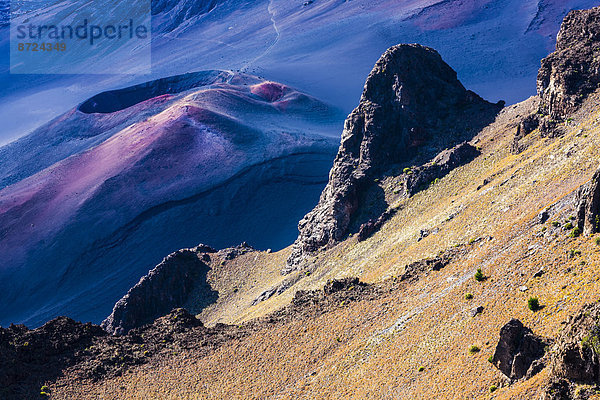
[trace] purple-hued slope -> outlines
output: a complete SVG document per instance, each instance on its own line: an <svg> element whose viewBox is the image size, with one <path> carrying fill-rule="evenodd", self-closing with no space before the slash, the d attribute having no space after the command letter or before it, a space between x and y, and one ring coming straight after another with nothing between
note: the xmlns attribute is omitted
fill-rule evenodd
<svg viewBox="0 0 600 400"><path fill-rule="evenodd" d="M3 157L35 159L35 155L48 151L54 142L61 143L51 132L62 134L66 126L74 133L88 132L91 125L99 142L89 141L85 150L62 143L66 157L49 165L30 165L20 175L15 166L8 174L22 179L0 190L0 302L0 324L23 322L35 325L59 314L98 322L108 314L113 304L141 276L172 251L204 241L219 248L247 240L259 247L281 248L293 240L296 221L318 197L335 151L337 130L337 111L289 87L250 76L220 72L202 74L168 82L169 94L159 87L160 82L110 94L134 104L125 109L101 113L87 113L103 101L100 95L23 139L24 146L13 145ZM200 86L190 88L189 81L198 78Z"/></svg>

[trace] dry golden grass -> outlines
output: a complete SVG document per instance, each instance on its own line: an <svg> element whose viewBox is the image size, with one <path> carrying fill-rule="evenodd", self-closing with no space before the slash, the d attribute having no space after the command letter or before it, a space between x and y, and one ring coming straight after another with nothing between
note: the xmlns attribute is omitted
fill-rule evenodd
<svg viewBox="0 0 600 400"><path fill-rule="evenodd" d="M568 231L550 225L554 218L569 218L568 208L542 226L535 221L539 211L568 196L590 177L598 167L597 150L600 146L600 108L593 98L567 127L564 138L542 139L535 132L527 139L530 148L518 155L509 154L508 148L520 116L526 115L533 107L534 99L506 110L475 139L484 154L469 165L457 169L436 184L403 203L404 208L373 237L359 244L354 237L317 257L315 271L282 294L250 308L251 301L265 289L283 281L278 273L289 250L274 254L254 253L214 269L211 282L223 296L217 304L200 315L206 322L238 322L264 315L287 305L296 290L319 288L331 277L360 276L363 281L376 282L401 274L406 263L430 256L455 245L471 243L467 255L437 272L431 272L412 284L373 300L348 304L319 317L265 327L246 339L230 342L201 359L191 352L171 356L133 370L130 374L96 383L64 380L52 385L54 399L455 399L532 399L546 376L547 370L530 380L507 387L503 375L487 361L497 343L499 328L511 318L518 318L539 334L554 338L566 318L585 303L597 300L600 289L600 248L591 237L568 238ZM535 313L526 308L528 296L538 296L543 308ZM418 230L438 228L439 232L417 242ZM481 267L489 279L478 283L472 276ZM472 318L468 310L483 305L483 313ZM482 351L472 354L467 349L476 344ZM539 279L532 276L542 267L546 271ZM568 257L570 250L579 250L582 254ZM475 296L470 301L463 298L467 291ZM477 190L487 177L490 183ZM492 384L500 388L490 394Z"/></svg>

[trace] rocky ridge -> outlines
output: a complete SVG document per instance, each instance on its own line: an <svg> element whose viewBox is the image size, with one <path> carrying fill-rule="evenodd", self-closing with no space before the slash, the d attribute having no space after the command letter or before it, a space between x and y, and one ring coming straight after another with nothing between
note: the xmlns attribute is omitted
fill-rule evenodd
<svg viewBox="0 0 600 400"><path fill-rule="evenodd" d="M122 376L136 366L151 362L169 353L193 349L199 357L206 355L225 342L242 338L259 329L296 319L313 317L330 311L350 302L375 298L381 295L385 286L380 287L363 283L356 278L345 278L338 280L331 280L320 290L298 292L290 305L266 317L237 326L221 324L209 328L185 309L176 308L147 325L129 330L123 335L110 335L99 326L89 323L84 324L65 317L59 317L32 331L23 325L12 325L8 328L0 328L0 387L0 398L8 400L46 398L52 391L45 384L63 375L72 380L98 381L108 377Z"/></svg>
<svg viewBox="0 0 600 400"><path fill-rule="evenodd" d="M100 325L110 334L121 335L126 333L130 330L151 323L156 319L166 314L174 308L179 307L187 300L189 294L200 285L204 290L204 296L207 304L213 301L217 295L206 282L206 275L209 269L210 254L217 252L207 245L200 245L193 249L186 249L178 251L168 256L145 276L121 299L116 303L111 314Z"/></svg>
<svg viewBox="0 0 600 400"><path fill-rule="evenodd" d="M588 399L595 395L600 388L600 303L596 302L583 307L579 313L569 318L556 340L550 351L550 376L548 384L543 388L542 400Z"/></svg>
<svg viewBox="0 0 600 400"><path fill-rule="evenodd" d="M22 325L0 328L0 357L3 361L0 365L0 398L10 400L46 398L52 391L44 385L62 375L67 375L74 380L86 379L94 381L113 376L120 376L135 366L147 363L165 353L193 348L203 355L225 341L246 336L250 330L221 324L207 329L200 320L183 309L175 309L148 325L129 331L125 336L110 336L101 327L89 323L83 324L64 317L59 317L34 330L30 330Z"/></svg>
<svg viewBox="0 0 600 400"><path fill-rule="evenodd" d="M503 104L492 105L464 87L457 78L456 72L442 60L441 56L433 49L414 44L405 44L391 47L378 61L366 81L360 104L348 117L345 123L339 150L330 173L330 178L317 206L299 222L299 234L283 273L288 273L305 265L306 257L320 249L330 247L345 238L353 225L357 227L368 220L368 213L361 212L361 201L368 192L378 191L373 182L390 173L390 169L395 166L401 169L413 165L421 165L432 159L439 151L471 138L481 128L491 121ZM358 215L365 221L356 221Z"/></svg>
<svg viewBox="0 0 600 400"><path fill-rule="evenodd" d="M537 93L540 100L537 112L524 118L518 127L513 146L513 151L517 153L524 150L518 146L518 141L539 127L541 135L550 137L562 134L561 124L570 122L570 116L577 111L588 95L598 89L600 82L600 31L600 8L596 7L589 10L574 10L569 12L565 18L557 36L556 51L542 60L537 79Z"/></svg>

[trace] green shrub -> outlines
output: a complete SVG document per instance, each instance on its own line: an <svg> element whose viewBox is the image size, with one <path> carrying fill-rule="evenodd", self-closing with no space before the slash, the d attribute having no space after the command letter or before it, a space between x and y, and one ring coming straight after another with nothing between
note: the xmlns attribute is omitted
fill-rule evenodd
<svg viewBox="0 0 600 400"><path fill-rule="evenodd" d="M581 250L573 250L573 249L569 251L570 258L574 258L574 257L582 255Z"/></svg>
<svg viewBox="0 0 600 400"><path fill-rule="evenodd" d="M425 369L425 367L421 366L418 368L418 372L423 372Z"/></svg>
<svg viewBox="0 0 600 400"><path fill-rule="evenodd" d="M488 362L491 363L493 363L493 355L490 355L488 358Z"/></svg>
<svg viewBox="0 0 600 400"><path fill-rule="evenodd" d="M588 348L592 350L596 355L600 355L600 325L596 325L589 334L589 335L584 337L581 341L581 348Z"/></svg>
<svg viewBox="0 0 600 400"><path fill-rule="evenodd" d="M481 268L478 268L474 276L475 280L479 282L481 282L485 280L485 277L483 273Z"/></svg>
<svg viewBox="0 0 600 400"><path fill-rule="evenodd" d="M480 348L476 345L471 345L469 348L469 353L474 354L480 352Z"/></svg>
<svg viewBox="0 0 600 400"><path fill-rule="evenodd" d="M553 221L552 224L553 227L556 227L560 226L560 223L557 221Z"/></svg>
<svg viewBox="0 0 600 400"><path fill-rule="evenodd" d="M596 245L600 246L600 236L599 236L595 238L595 241Z"/></svg>
<svg viewBox="0 0 600 400"><path fill-rule="evenodd" d="M472 293L466 293L464 296L465 299L468 300L474 299L472 298L474 297Z"/></svg>
<svg viewBox="0 0 600 400"><path fill-rule="evenodd" d="M492 393L496 391L498 389L496 385L491 385L489 389L489 392Z"/></svg>
<svg viewBox="0 0 600 400"><path fill-rule="evenodd" d="M536 297L530 297L528 300L528 308L532 311L534 312L539 310L540 308L539 299Z"/></svg>
<svg viewBox="0 0 600 400"><path fill-rule="evenodd" d="M574 228L573 224L571 223L573 222L567 222L564 227L565 230L569 230Z"/></svg>
<svg viewBox="0 0 600 400"><path fill-rule="evenodd" d="M581 235L581 231L579 227L574 227L570 234L569 233L569 237L574 238L579 237Z"/></svg>
<svg viewBox="0 0 600 400"><path fill-rule="evenodd" d="M411 171L411 169L412 168L408 167L403 169L403 173L410 173Z"/></svg>

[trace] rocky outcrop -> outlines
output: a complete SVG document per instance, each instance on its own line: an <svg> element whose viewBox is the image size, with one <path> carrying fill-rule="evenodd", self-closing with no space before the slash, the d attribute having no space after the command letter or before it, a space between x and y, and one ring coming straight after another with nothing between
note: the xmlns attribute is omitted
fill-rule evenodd
<svg viewBox="0 0 600 400"><path fill-rule="evenodd" d="M580 231L586 234L592 234L600 231L600 168L593 176L589 182L580 187L576 195L577 213L577 225Z"/></svg>
<svg viewBox="0 0 600 400"><path fill-rule="evenodd" d="M244 254L251 252L256 251L253 247L246 242L244 242L234 247L223 249L218 252L219 257L225 260L231 260L236 258Z"/></svg>
<svg viewBox="0 0 600 400"><path fill-rule="evenodd" d="M600 303L596 302L583 307L575 316L570 317L564 326L550 352L550 376L548 385L544 388L543 399L552 400L580 398L587 398L584 393L577 393L580 395L575 397L575 391L580 392L576 385L600 385Z"/></svg>
<svg viewBox="0 0 600 400"><path fill-rule="evenodd" d="M512 149L515 154L523 150L517 141L539 127L542 136L555 136L561 134L560 123L565 121L578 110L585 99L599 87L600 83L600 6L587 10L576 10L570 11L563 21L557 37L556 51L542 60L537 79L537 91L540 102L538 111L534 114L525 117L518 127Z"/></svg>
<svg viewBox="0 0 600 400"><path fill-rule="evenodd" d="M438 179L440 179L454 169L470 162L480 155L480 151L477 148L466 142L464 142L453 148L444 150L440 153L431 161L423 165L411 169L409 173L405 174L404 181L404 188L407 196L411 196L415 194L421 189Z"/></svg>
<svg viewBox="0 0 600 400"><path fill-rule="evenodd" d="M515 136L511 145L511 153L517 154L525 150L519 141L539 127L540 122L539 115L535 114L531 114L523 119L519 124Z"/></svg>
<svg viewBox="0 0 600 400"><path fill-rule="evenodd" d="M367 285L359 280L359 278L353 277L344 278L335 280L331 280L327 282L323 289L324 295L330 295L337 292L354 289L352 288L357 287L366 287Z"/></svg>
<svg viewBox="0 0 600 400"><path fill-rule="evenodd" d="M459 256L466 254L467 250L464 246L459 248L452 248L445 251L441 252L437 256L416 261L413 262L405 266L404 271L399 278L400 281L415 281L424 275L431 271L439 271L444 268Z"/></svg>
<svg viewBox="0 0 600 400"><path fill-rule="evenodd" d="M373 218L364 223L360 226L359 231L357 237L358 241L363 241L370 237L374 233L380 229L383 225L386 222L396 214L397 210L392 208L387 210L383 213L377 218Z"/></svg>
<svg viewBox="0 0 600 400"><path fill-rule="evenodd" d="M556 51L544 59L538 74L537 82L538 94L541 99L540 111L554 120L563 120L577 110L586 96L595 91L600 83L600 20L600 6L589 10L573 10L565 18L557 37Z"/></svg>
<svg viewBox="0 0 600 400"><path fill-rule="evenodd" d="M61 373L64 366L77 362L81 359L79 352L92 344L95 338L106 336L106 332L96 325L78 323L67 317L60 317L46 323L36 330L30 330L22 325L12 325L5 329L0 327L0 398L7 400L16 399L34 399L39 398L41 386L48 380L54 379Z"/></svg>
<svg viewBox="0 0 600 400"><path fill-rule="evenodd" d="M340 241L348 234L351 224L358 227L362 221L353 220L359 212L361 196L373 186L374 180L380 177L393 166L420 165L432 159L441 149L451 147L472 136L478 128L487 125L499 110L499 106L488 103L472 92L465 89L458 80L456 72L446 64L435 50L418 45L399 45L391 48L381 57L367 79L359 105L346 119L339 150L330 173L329 181L316 207L300 221L298 237L283 273L288 273L302 266L306 256L320 249L329 247Z"/></svg>
<svg viewBox="0 0 600 400"><path fill-rule="evenodd" d="M210 259L209 254L217 252L208 246L201 245L193 249L186 249L178 251L166 257L163 261L140 280L138 284L131 288L125 296L116 303L110 316L103 321L101 325L107 332L117 335L125 334L130 330L152 322L157 318L184 304L192 291L197 291L199 286L204 286L203 294L207 303L213 302L217 296L206 282L206 277L209 267L207 263Z"/></svg>
<svg viewBox="0 0 600 400"><path fill-rule="evenodd" d="M534 334L530 329L526 327L517 319L511 319L508 323L503 326L500 331L500 338L493 355L492 362L503 374L513 380L517 380L526 377L531 377L543 368L543 363L538 362L544 355L545 351L545 347L549 345L550 341Z"/></svg>
<svg viewBox="0 0 600 400"><path fill-rule="evenodd" d="M163 357L175 351L192 350L200 357L212 351L229 340L246 336L253 330L252 325L234 326L219 324L211 328L205 327L201 321L184 309L179 308L171 311L149 324L132 330L125 335L119 336L108 335L101 327L89 323L83 324L64 317L57 318L34 330L29 329L23 325L0 328L0 399L5 400L42 399L52 395L52 390L42 386L65 374L75 379L98 381L108 377L121 376L135 367ZM40 395L40 390L47 394Z"/></svg>

